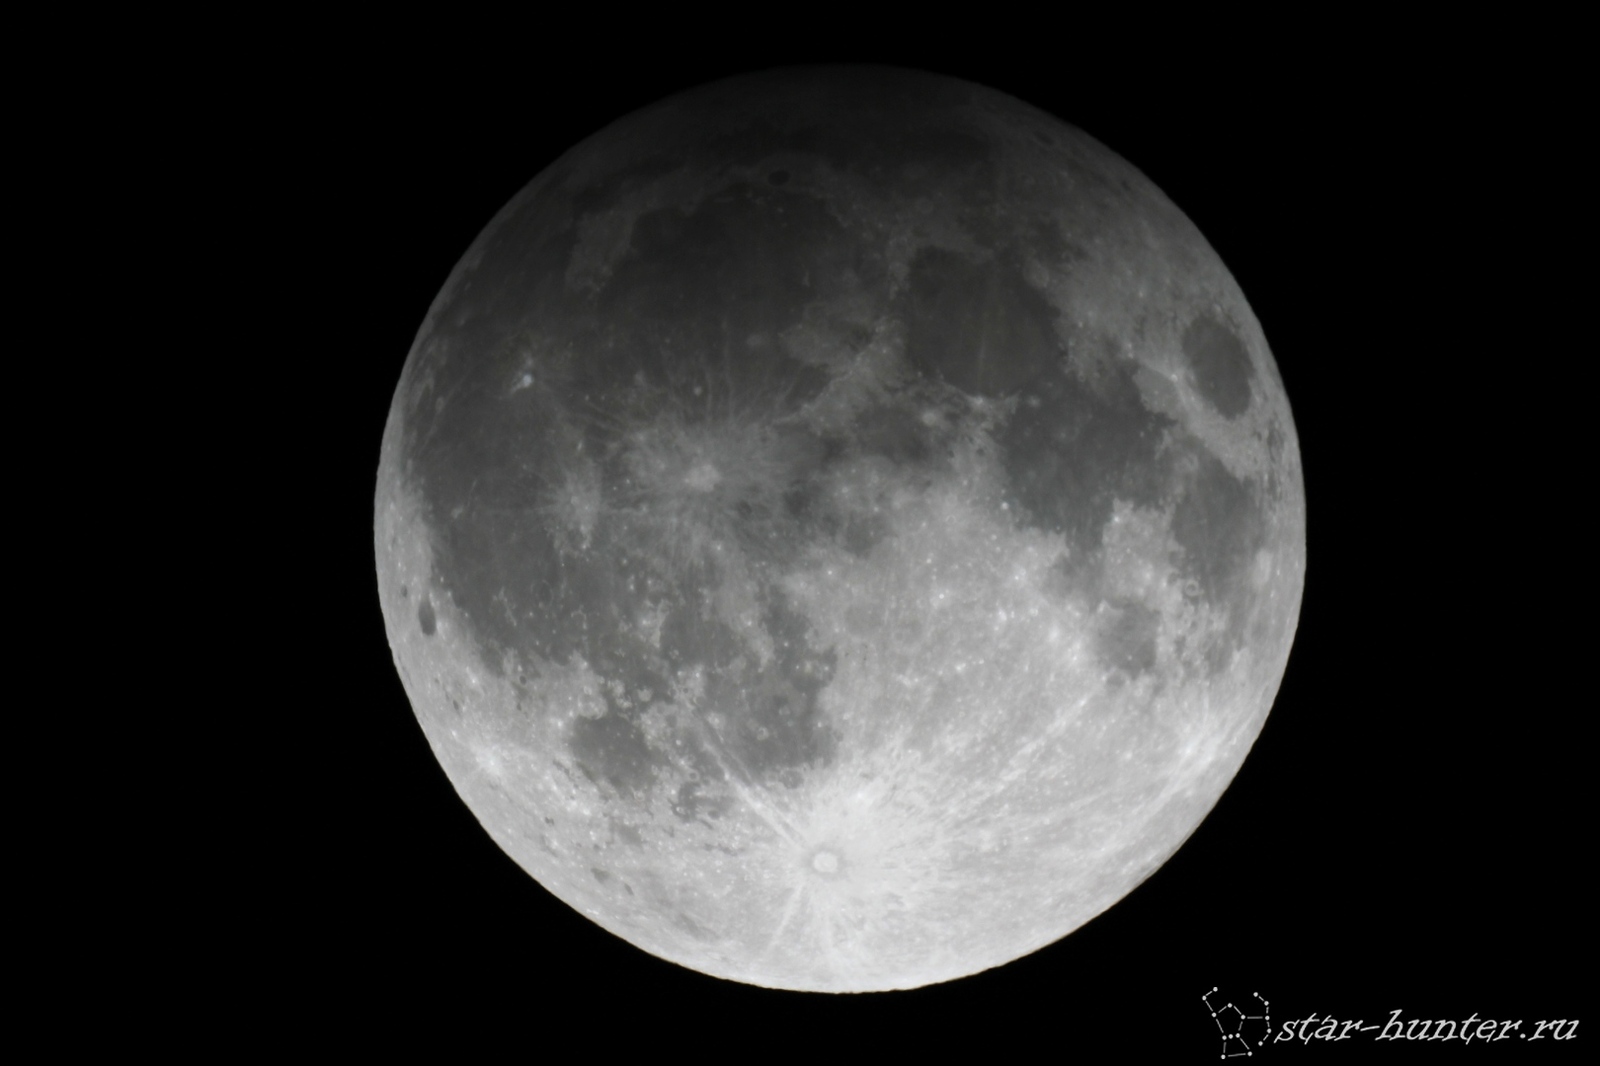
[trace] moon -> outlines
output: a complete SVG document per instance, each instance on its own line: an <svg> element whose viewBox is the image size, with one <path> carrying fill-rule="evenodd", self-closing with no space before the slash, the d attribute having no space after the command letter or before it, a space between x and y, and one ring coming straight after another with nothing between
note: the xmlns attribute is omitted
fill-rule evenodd
<svg viewBox="0 0 1600 1066"><path fill-rule="evenodd" d="M425 736L459 794L495 842L552 894L638 948L706 974L773 988L837 992L915 988L1003 965L1064 937L1121 899L1172 855L1220 798L1261 730L1282 677L1299 615L1305 563L1305 494L1290 404L1261 328L1234 279L1194 225L1142 173L1084 133L1008 95L945 77L878 67L788 69L723 81L667 99L597 132L536 177L489 224L450 275L420 328L393 396L376 480L375 539L379 597L395 662Z"/></svg>

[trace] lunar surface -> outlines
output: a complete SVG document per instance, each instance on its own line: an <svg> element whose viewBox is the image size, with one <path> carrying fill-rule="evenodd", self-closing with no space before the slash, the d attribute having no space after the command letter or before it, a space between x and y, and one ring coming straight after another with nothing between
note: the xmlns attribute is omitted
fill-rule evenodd
<svg viewBox="0 0 1600 1066"><path fill-rule="evenodd" d="M705 86L623 119L573 149L520 192L476 240L434 302L404 366L383 439L374 513L378 587L394 658L424 732L460 795L495 841L556 897L647 952L712 975L789 990L858 991L917 987L1002 965L1063 937L1123 897L1182 845L1237 772L1273 703L1296 627L1303 583L1305 509L1297 440L1283 386L1257 320L1222 262L1180 210L1132 166L1079 130L999 92L941 77L878 68L779 71Z"/></svg>

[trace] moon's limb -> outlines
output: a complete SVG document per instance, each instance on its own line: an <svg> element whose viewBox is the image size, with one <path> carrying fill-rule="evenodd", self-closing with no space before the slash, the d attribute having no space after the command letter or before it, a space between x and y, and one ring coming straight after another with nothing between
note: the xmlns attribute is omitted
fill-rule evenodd
<svg viewBox="0 0 1600 1066"><path fill-rule="evenodd" d="M1293 638L1304 568L1304 502L1292 418L1258 322L1204 238L1141 174L1081 133L989 90L898 72L829 72L748 79L677 98L605 130L530 184L480 237L433 305L396 392L380 463L376 527L380 591L396 661L428 739L466 802L500 845L554 894L645 950L713 974L778 987L840 991L919 986L999 965L1063 936L1119 899L1181 845L1237 771L1270 706Z"/></svg>

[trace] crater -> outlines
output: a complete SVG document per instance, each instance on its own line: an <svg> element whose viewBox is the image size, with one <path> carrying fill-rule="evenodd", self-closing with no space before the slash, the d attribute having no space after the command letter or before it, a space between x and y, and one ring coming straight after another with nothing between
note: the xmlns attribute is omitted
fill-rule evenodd
<svg viewBox="0 0 1600 1066"><path fill-rule="evenodd" d="M1251 400L1251 379L1254 373L1251 361L1243 342L1234 331L1210 314L1194 319L1182 336L1182 348L1190 362L1197 391L1224 417L1235 418L1247 410Z"/></svg>
<svg viewBox="0 0 1600 1066"><path fill-rule="evenodd" d="M716 466L708 461L701 461L692 467L685 476L684 483L686 487L696 492L707 493L713 490L722 479L721 475Z"/></svg>

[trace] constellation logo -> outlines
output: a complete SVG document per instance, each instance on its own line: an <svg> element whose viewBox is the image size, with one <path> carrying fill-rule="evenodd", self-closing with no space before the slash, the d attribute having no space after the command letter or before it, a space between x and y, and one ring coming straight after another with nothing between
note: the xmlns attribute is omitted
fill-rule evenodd
<svg viewBox="0 0 1600 1066"><path fill-rule="evenodd" d="M1253 1056L1255 1050L1266 1043L1271 1030L1269 1002L1257 993L1252 993L1253 1001L1245 1000L1242 1005L1229 1000L1224 1003L1219 994L1216 986L1202 996L1202 1001L1216 1025L1221 1042L1221 1059Z"/></svg>
<svg viewBox="0 0 1600 1066"><path fill-rule="evenodd" d="M1576 1039L1579 1019L1489 1019L1475 1012L1464 1018L1427 1019L1407 1017L1403 1009L1390 1010L1386 1020L1371 1022L1341 1015L1316 1013L1280 1021L1280 1029L1274 1034L1268 1001L1258 993L1236 1000L1226 1000L1215 986L1201 997L1221 1043L1221 1058L1249 1057L1270 1044L1302 1045L1367 1040L1383 1045L1391 1042L1498 1043L1508 1041L1571 1041Z"/></svg>

